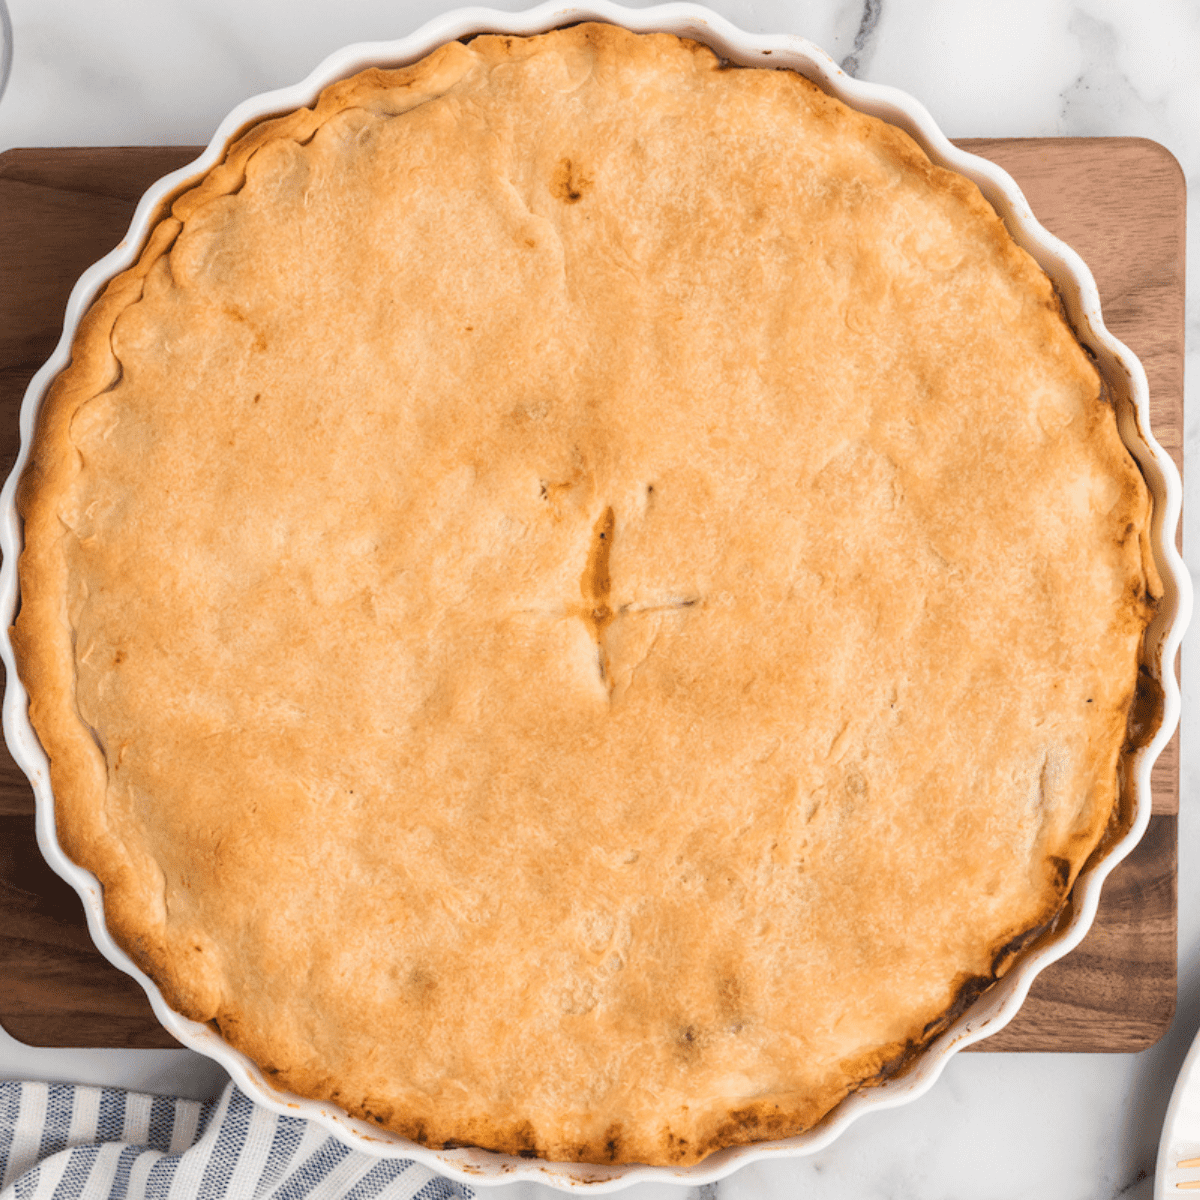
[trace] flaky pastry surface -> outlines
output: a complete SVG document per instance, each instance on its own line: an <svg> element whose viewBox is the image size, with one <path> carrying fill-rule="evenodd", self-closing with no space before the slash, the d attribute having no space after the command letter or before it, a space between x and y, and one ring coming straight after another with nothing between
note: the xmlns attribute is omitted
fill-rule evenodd
<svg viewBox="0 0 1200 1200"><path fill-rule="evenodd" d="M21 499L27 529L16 640L35 725L51 757L61 843L104 882L109 927L182 1013L218 1027L285 1089L324 1099L429 1145L459 1142L562 1160L692 1163L719 1146L798 1133L929 1035L965 988L993 976L1007 944L1050 918L1110 820L1142 633L1157 584L1147 552L1149 497L1050 286L969 182L932 166L905 134L843 106L791 71L725 70L703 46L588 24L535 38L477 37L398 71L368 71L327 91L316 106L252 128L156 229L138 265L115 280L90 312L45 407Z"/></svg>

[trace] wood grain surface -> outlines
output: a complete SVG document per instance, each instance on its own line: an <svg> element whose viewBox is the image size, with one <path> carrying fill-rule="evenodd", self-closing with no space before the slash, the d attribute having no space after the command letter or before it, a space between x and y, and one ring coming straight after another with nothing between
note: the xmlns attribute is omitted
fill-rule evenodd
<svg viewBox="0 0 1200 1200"><path fill-rule="evenodd" d="M1154 434L1182 467L1184 184L1179 166L1163 147L1141 139L973 140L959 144L1000 164L1015 177L1041 220L1080 253L1096 275L1107 325L1142 359L1150 378ZM195 147L16 150L0 155L0 468L7 475L18 450L17 415L25 386L57 342L68 293L81 272L123 238L137 201L150 182L195 158ZM1164 1033L1174 1012L1176 989L1176 827L1178 804L1178 749L1174 741L1154 771L1154 815L1146 839L1108 880L1095 926L1078 949L1040 975L1016 1021L977 1048L984 1050L1129 1051L1148 1047ZM26 1043L49 1046L155 1047L175 1045L155 1019L140 989L93 950L77 895L46 866L35 845L32 790L5 750L0 753L0 1024Z"/></svg>

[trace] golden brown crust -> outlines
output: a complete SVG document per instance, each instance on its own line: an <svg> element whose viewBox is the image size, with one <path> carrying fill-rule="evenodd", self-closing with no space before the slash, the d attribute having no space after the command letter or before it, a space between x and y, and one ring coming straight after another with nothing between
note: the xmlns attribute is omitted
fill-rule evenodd
<svg viewBox="0 0 1200 1200"><path fill-rule="evenodd" d="M26 537L15 643L35 725L51 759L60 841L104 882L109 928L184 1014L213 1022L282 1087L321 1098L431 1146L456 1141L561 1160L693 1163L718 1147L797 1133L930 1037L961 994L1007 967L1006 945L1051 918L1107 824L1152 591L1148 494L1047 281L968 181L933 166L904 133L846 108L791 72L726 71L697 44L587 25L530 39L482 36L397 71L369 71L326 90L315 106L251 127L156 229L137 265L114 280L81 324L71 363L47 396L20 498Z"/></svg>

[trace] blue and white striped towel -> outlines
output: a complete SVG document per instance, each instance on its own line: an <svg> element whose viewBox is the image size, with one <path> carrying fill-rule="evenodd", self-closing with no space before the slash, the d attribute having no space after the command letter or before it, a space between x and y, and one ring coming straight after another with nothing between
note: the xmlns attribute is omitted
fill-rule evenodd
<svg viewBox="0 0 1200 1200"><path fill-rule="evenodd" d="M382 1159L350 1149L313 1122L270 1113L229 1084L218 1101L204 1103L103 1088L52 1083L0 1082L0 1200L277 1200L464 1200L475 1195L472 1189L440 1177L412 1160Z"/></svg>

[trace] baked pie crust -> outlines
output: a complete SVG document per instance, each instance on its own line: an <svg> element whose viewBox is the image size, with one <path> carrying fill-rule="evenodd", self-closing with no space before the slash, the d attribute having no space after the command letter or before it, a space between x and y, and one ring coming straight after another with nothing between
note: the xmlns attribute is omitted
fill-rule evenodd
<svg viewBox="0 0 1200 1200"><path fill-rule="evenodd" d="M257 124L161 219L135 267L115 278L81 323L71 360L46 399L20 495L26 537L15 639L33 721L51 759L60 842L103 881L109 929L183 1014L215 1025L285 1090L325 1100L432 1147L463 1143L562 1160L692 1164L718 1147L795 1134L915 1053L1057 913L1079 869L1110 826L1143 632L1160 589L1149 551L1149 495L1051 285L968 180L934 166L902 131L850 109L789 70L727 69L701 44L592 23L531 38L479 36L399 70L369 70L325 91L315 106Z"/></svg>

